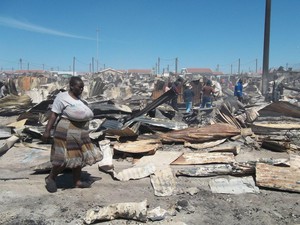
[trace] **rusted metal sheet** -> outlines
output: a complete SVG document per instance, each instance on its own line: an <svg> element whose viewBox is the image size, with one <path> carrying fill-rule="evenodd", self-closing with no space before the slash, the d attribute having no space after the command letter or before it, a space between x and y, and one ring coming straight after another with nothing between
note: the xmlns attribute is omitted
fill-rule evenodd
<svg viewBox="0 0 300 225"><path fill-rule="evenodd" d="M234 163L235 161L235 159L233 153L185 153L172 163L172 165L193 165L202 164L221 163Z"/></svg>
<svg viewBox="0 0 300 225"><path fill-rule="evenodd" d="M128 127L121 129L107 129L105 132L106 134L111 135L115 135L121 137L133 137L138 136L137 131L139 126L138 127L134 126L132 128ZM138 122L136 125L139 125Z"/></svg>
<svg viewBox="0 0 300 225"><path fill-rule="evenodd" d="M122 152L133 153L140 153L153 152L153 153L159 148L162 146L161 141L157 139L149 139L145 140L142 140L134 141L123 143L117 143L114 145L114 149Z"/></svg>
<svg viewBox="0 0 300 225"><path fill-rule="evenodd" d="M262 163L258 163L256 166L256 183L258 186L287 191L296 192L300 192L300 183L299 185L300 177L300 172L299 168L291 167L284 167L274 166Z"/></svg>
<svg viewBox="0 0 300 225"><path fill-rule="evenodd" d="M216 124L210 125L203 127L199 128L195 128L189 127L189 128L176 131L171 131L160 135L161 138L163 142L177 142L204 143L202 142L217 140L226 138L238 135L240 134L240 130L234 126L229 124L223 123L218 123Z"/></svg>
<svg viewBox="0 0 300 225"><path fill-rule="evenodd" d="M28 109L28 108L31 104L31 100L29 96L27 95L15 96L17 95L9 95L0 99L0 115L3 116L10 116L18 114Z"/></svg>
<svg viewBox="0 0 300 225"><path fill-rule="evenodd" d="M36 78L27 76L23 77L19 77L18 80L18 85L21 90L28 91L31 89L31 83L33 79L37 79Z"/></svg>
<svg viewBox="0 0 300 225"><path fill-rule="evenodd" d="M274 102L262 109L257 113L259 113L261 117L266 116L283 116L281 115L288 116L298 118L300 118L300 108L288 102L282 101L278 101L280 102Z"/></svg>
<svg viewBox="0 0 300 225"><path fill-rule="evenodd" d="M154 100L160 97L164 92L163 90L155 90L152 92L152 96L151 96L153 100Z"/></svg>

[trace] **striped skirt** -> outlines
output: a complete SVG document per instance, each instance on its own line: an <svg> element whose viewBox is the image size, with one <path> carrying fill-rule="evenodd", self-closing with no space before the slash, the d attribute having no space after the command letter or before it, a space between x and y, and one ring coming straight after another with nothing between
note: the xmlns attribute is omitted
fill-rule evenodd
<svg viewBox="0 0 300 225"><path fill-rule="evenodd" d="M94 146L89 137L88 126L88 122L72 122L67 119L61 118L56 127L54 135L54 141L52 145L51 151L51 155L50 160L53 166L63 166L69 168L83 167L86 165L91 165L103 159L100 149Z"/></svg>

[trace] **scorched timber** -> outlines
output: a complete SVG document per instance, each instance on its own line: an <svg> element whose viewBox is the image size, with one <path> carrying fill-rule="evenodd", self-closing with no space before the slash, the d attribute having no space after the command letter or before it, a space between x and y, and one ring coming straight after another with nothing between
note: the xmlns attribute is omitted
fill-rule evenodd
<svg viewBox="0 0 300 225"><path fill-rule="evenodd" d="M167 132L168 133L161 134L161 140L164 142L177 142L184 143L182 142L198 143L202 143L208 141L218 140L220 139L232 137L240 134L241 132L239 129L232 125L223 123L219 123L217 124L209 125L204 127L198 128L188 128L180 130Z"/></svg>
<svg viewBox="0 0 300 225"><path fill-rule="evenodd" d="M262 163L258 163L256 166L256 183L258 186L287 191L296 192L300 193L300 184L298 183L300 180L300 172L299 168L295 167L282 167L269 165Z"/></svg>

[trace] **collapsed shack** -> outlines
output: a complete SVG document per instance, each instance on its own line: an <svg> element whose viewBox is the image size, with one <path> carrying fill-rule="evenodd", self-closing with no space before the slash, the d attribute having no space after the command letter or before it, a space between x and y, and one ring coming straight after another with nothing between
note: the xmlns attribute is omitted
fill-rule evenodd
<svg viewBox="0 0 300 225"><path fill-rule="evenodd" d="M84 96L96 117L90 123L90 136L94 143L106 156L99 166L102 172L110 173L114 180L125 181L150 177L155 196L171 196L180 193L176 189L176 177L180 176L199 177L211 177L210 188L213 193L239 194L244 193L259 193L259 188L265 188L300 193L300 166L299 152L300 148L299 133L299 105L284 101L269 103L265 101L253 84L244 89L248 98L246 105L234 99L232 90L223 90L224 95L215 102L215 107L208 110L202 110L195 106L191 114L186 114L183 110L175 111L167 103L175 92L171 90L156 97L151 96L152 90L143 88L142 83L133 80L117 79L113 86L98 78ZM2 157L15 144L19 143L36 148L44 148L49 152L51 146L43 144L40 139L45 127L55 94L63 87L61 87L50 93L49 98L33 105L27 95L14 96L10 95L0 100L1 110L1 116L18 115L17 123L3 124L0 131L2 141L1 152ZM134 159L132 167L121 171L114 171L113 160L118 158L124 160ZM38 161L31 169L37 173L48 172L51 168L51 163ZM117 218L118 212L111 213L111 217L104 215L96 216L90 210L86 216L86 221L92 221L111 218ZM284 151L286 157L282 159L273 158L271 154ZM123 87L130 81L135 88L129 89ZM261 157L260 152L268 152L269 159ZM143 215L141 221L145 221L145 207L143 207ZM121 218L126 218L126 212L123 212ZM126 219L135 219L139 217L133 216Z"/></svg>

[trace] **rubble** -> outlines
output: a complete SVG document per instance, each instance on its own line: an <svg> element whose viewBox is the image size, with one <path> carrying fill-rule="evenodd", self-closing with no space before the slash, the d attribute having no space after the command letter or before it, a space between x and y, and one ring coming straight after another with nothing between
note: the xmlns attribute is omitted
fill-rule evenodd
<svg viewBox="0 0 300 225"><path fill-rule="evenodd" d="M209 184L211 189L213 193L233 194L253 193L259 193L259 189L255 184L253 177L251 176L252 177L233 178L229 179L221 178L212 179Z"/></svg>
<svg viewBox="0 0 300 225"><path fill-rule="evenodd" d="M151 79L145 81L131 78L133 88L126 86L128 79L112 77L112 83L106 82L105 77L89 81L93 84L85 93L85 98L96 116L90 123L90 136L96 146L103 155L103 160L98 163L99 174L103 172L110 174L114 182L144 179L149 179L153 189L153 195L163 198L179 195L177 188L177 180L183 176L202 179L209 178L210 191L214 193L233 194L242 194L247 193L258 194L262 188L299 193L300 171L299 162L300 146L299 132L300 113L298 101L299 88L284 85L285 89L289 91L287 96L282 96L281 101L269 102L264 100L256 85L252 83L247 85L245 89L247 96L242 104L233 98L232 90L223 87L222 94L217 97L212 108L204 109L197 108L198 102L194 104L193 112L188 114L181 107L179 111L172 109L168 103L174 93L170 90L164 93L161 89L157 89L155 80ZM8 150L14 146L20 148L32 148L32 154L50 153L50 143L41 143L41 138L55 94L61 89L65 88L65 82L49 86L38 85L36 80L37 93L41 93L42 88L45 96L33 97L35 94L10 95L0 99L0 114L3 118L7 116L18 115L17 121L0 127L0 151L1 157L5 156ZM171 213L159 207L147 212L147 200L139 203L119 203L86 212L85 223L90 224L96 221L112 220L120 218L129 219L145 222L147 218L152 221L164 220ZM48 172L51 168L51 163L42 159L36 160L31 158L29 170L38 173ZM2 167L1 171L10 175L2 176L1 180L18 179L28 179L29 173ZM115 160L130 160L132 163L131 167L118 171L114 166ZM177 210L185 209L188 214L196 211L192 205L184 201L178 201ZM261 151L266 151L270 155L277 153L284 153L286 158L259 158ZM203 190L197 188L183 191L193 196ZM197 88L198 83L194 83L192 88ZM290 99L285 102L284 97ZM247 157L242 157L246 153Z"/></svg>
<svg viewBox="0 0 300 225"><path fill-rule="evenodd" d="M87 224L91 224L96 221L103 221L112 220L120 218L127 219L131 219L143 222L147 222L147 200L143 200L145 201L135 203L135 202L113 204L96 210L90 209L86 214L84 221Z"/></svg>

